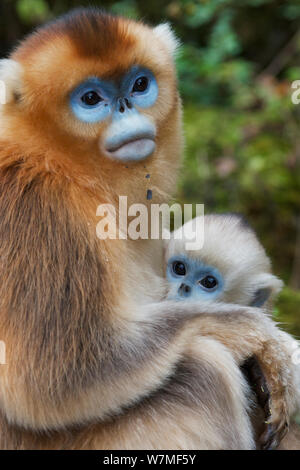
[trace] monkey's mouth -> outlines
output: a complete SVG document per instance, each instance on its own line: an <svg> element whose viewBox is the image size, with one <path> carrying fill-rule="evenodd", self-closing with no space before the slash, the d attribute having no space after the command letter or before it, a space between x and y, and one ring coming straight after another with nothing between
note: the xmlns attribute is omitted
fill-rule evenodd
<svg viewBox="0 0 300 470"><path fill-rule="evenodd" d="M154 135L149 133L144 135L139 136L135 136L135 137L114 145L108 145L105 149L107 153L111 158L118 159L124 161L138 161L146 158L150 156L154 151L156 147Z"/></svg>

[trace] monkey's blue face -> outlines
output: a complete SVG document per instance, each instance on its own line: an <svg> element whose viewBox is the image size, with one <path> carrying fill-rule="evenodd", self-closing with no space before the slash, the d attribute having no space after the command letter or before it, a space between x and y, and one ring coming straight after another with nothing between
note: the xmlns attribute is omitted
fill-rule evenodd
<svg viewBox="0 0 300 470"><path fill-rule="evenodd" d="M111 122L102 143L103 149L110 157L126 161L133 160L137 161L146 158L154 152L155 146L156 129L150 119L141 113L141 109L153 106L158 96L158 87L156 79L150 70L135 65L120 81L105 81L95 77L91 77L81 84L71 93L70 100L71 109L77 118L84 123L98 123L110 118Z"/></svg>
<svg viewBox="0 0 300 470"><path fill-rule="evenodd" d="M220 273L217 268L205 264L200 261L190 258L184 255L178 255L169 259L167 267L167 279L171 285L170 294L167 296L176 300L190 300L217 299L223 291L224 284L222 275Z"/></svg>

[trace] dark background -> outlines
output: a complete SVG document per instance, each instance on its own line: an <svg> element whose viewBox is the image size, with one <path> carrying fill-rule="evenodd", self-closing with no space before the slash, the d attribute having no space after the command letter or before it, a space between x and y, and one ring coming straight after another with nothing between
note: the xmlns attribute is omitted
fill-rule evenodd
<svg viewBox="0 0 300 470"><path fill-rule="evenodd" d="M291 104L291 82L300 79L300 0L156 0L146 1L125 0L116 2L95 0L92 4L108 10L155 24L165 20L170 21L183 44L177 61L181 92L184 100L186 145L185 158L176 198L181 202L205 203L206 212L238 211L244 214L257 231L273 261L275 273L285 280L286 286L276 307L275 316L285 323L288 330L300 336L300 105ZM5 57L22 37L38 25L76 6L92 5L90 2L71 0L0 0L0 56Z"/></svg>

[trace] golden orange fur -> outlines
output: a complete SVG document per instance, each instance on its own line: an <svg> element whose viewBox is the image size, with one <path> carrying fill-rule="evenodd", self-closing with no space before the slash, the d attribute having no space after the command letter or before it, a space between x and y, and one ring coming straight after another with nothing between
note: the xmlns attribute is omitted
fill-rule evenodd
<svg viewBox="0 0 300 470"><path fill-rule="evenodd" d="M103 202L117 205L119 195L128 196L128 204L142 202L146 204L166 202L174 186L182 146L180 105L172 56L175 43L165 27L154 28L89 9L76 11L39 30L24 41L3 65L9 100L0 113L0 240L0 337L7 345L7 364L0 367L1 448L169 448L253 448L254 444L247 403L248 387L239 369L241 362L254 353L259 358L274 393L275 412L274 419L275 435L280 434L288 412L284 412L290 394L281 381L290 379L284 375L283 361L289 359L275 327L261 314L232 306L204 307L198 304L182 307L175 303L162 302L161 271L162 247L159 241L98 240L96 233L96 207ZM68 101L71 90L87 77L116 78L134 64L148 67L155 74L160 92L156 104L143 112L157 128L156 151L144 162L125 164L108 158L99 149L99 142L109 123L81 124L71 112ZM145 200L149 184L153 192L152 202ZM172 436L168 432L169 425L177 430ZM144 177L151 174L150 182ZM187 423L182 427L183 416Z"/></svg>

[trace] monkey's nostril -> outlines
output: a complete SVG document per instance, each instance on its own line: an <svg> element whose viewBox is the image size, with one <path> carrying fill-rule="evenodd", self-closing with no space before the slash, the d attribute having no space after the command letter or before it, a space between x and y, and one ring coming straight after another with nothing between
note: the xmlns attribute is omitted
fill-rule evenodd
<svg viewBox="0 0 300 470"><path fill-rule="evenodd" d="M119 98L118 101L119 112L122 113L123 113L126 111L126 107L128 109L132 109L132 104L128 98Z"/></svg>
<svg viewBox="0 0 300 470"><path fill-rule="evenodd" d="M125 112L125 108L124 104L123 99L120 98L118 104L119 102L119 111L120 113L124 113Z"/></svg>
<svg viewBox="0 0 300 470"><path fill-rule="evenodd" d="M183 283L182 283L180 287L180 291L186 294L190 293L191 291L191 287Z"/></svg>
<svg viewBox="0 0 300 470"><path fill-rule="evenodd" d="M129 110L130 109L132 108L132 105L130 101L126 98L125 99L125 103Z"/></svg>

